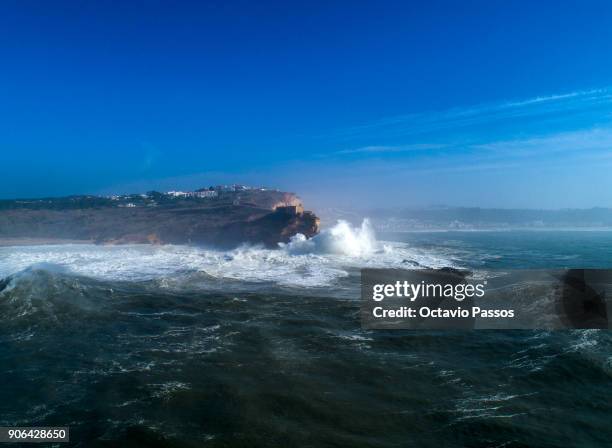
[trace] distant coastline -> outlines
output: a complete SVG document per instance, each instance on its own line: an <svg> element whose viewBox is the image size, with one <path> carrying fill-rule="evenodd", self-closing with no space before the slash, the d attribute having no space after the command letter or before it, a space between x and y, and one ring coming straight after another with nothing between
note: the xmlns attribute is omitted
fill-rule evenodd
<svg viewBox="0 0 612 448"><path fill-rule="evenodd" d="M471 207L451 207L405 208L392 208L351 211L336 209L323 209L318 212L327 222L343 219L353 223L359 223L364 217L368 217L377 231L388 232L480 231L572 231L576 230L593 231L603 231L612 230L612 209L604 208L544 210L524 209L491 209Z"/></svg>
<svg viewBox="0 0 612 448"><path fill-rule="evenodd" d="M548 227L544 228L528 227L511 227L497 228L493 227L489 228L431 228L415 229L389 230L375 226L375 230L382 232L396 233L400 234L405 233L482 233L491 232L489 233L516 232L532 232L534 233L541 232L612 232L612 227Z"/></svg>

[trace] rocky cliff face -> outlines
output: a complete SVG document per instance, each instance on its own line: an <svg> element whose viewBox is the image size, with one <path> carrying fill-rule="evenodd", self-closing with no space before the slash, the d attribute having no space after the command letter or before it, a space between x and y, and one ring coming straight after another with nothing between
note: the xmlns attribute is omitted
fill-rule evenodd
<svg viewBox="0 0 612 448"><path fill-rule="evenodd" d="M148 243L153 244L199 244L223 247L233 247L243 243L262 244L275 248L279 242L286 242L298 232L310 237L319 232L319 219L311 212L305 212L296 196L288 193L249 191L251 192L223 196L216 200L180 200L161 205L144 204L135 206L101 205L96 201L93 207L82 206L75 208L58 208L53 205L41 206L39 200L34 207L14 206L0 210L0 238L34 238L86 240L102 244Z"/></svg>

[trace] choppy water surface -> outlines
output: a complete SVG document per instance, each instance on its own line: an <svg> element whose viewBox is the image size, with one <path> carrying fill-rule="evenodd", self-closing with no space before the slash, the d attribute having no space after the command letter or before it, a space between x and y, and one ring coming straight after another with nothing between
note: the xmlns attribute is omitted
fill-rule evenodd
<svg viewBox="0 0 612 448"><path fill-rule="evenodd" d="M344 224L313 241L297 240L278 251L247 247L227 252L185 247L114 246L52 246L0 248L0 387L0 425L70 425L73 446L377 446L569 446L606 446L612 439L610 394L612 390L612 336L604 331L542 332L386 332L361 330L358 318L359 267L465 266L486 269L490 267L612 267L612 232L522 232L380 235L377 241L367 225L355 230Z"/></svg>

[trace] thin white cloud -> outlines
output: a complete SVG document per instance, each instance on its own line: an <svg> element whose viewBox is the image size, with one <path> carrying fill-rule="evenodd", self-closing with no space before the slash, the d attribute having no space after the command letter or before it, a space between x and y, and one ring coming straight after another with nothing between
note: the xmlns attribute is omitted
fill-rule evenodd
<svg viewBox="0 0 612 448"><path fill-rule="evenodd" d="M373 122L340 130L329 137L343 139L361 138L372 136L378 137L382 135L386 138L422 134L441 131L458 130L472 126L480 126L495 122L510 122L520 119L537 118L541 120L552 117L556 118L589 111L599 106L612 107L612 89L607 88L569 92L571 93L546 96L541 96L519 101L510 101L466 107L461 107L438 111L430 111L390 117Z"/></svg>
<svg viewBox="0 0 612 448"><path fill-rule="evenodd" d="M370 154L393 153L398 153L431 150L443 148L447 146L442 144L432 144L424 143L422 144L396 145L375 145L337 151L335 154Z"/></svg>
<svg viewBox="0 0 612 448"><path fill-rule="evenodd" d="M555 153L584 153L591 152L612 151L612 128L593 128L585 130L566 132L561 132L549 135L522 139L507 140L481 144L472 146L474 149L494 152L500 154L512 156L533 156L550 154Z"/></svg>
<svg viewBox="0 0 612 448"><path fill-rule="evenodd" d="M485 171L531 167L550 167L568 165L579 163L583 165L596 164L612 158L612 126L565 132L561 132L527 138L520 138L494 141L476 144L452 145L417 144L401 146L370 146L338 152L343 154L354 153L361 155L355 162L364 164L370 170L388 170L392 172L411 172L428 173ZM390 152L411 151L444 148L444 157L434 151L423 151L416 158L386 160L380 156ZM344 166L348 166L349 160L344 160Z"/></svg>

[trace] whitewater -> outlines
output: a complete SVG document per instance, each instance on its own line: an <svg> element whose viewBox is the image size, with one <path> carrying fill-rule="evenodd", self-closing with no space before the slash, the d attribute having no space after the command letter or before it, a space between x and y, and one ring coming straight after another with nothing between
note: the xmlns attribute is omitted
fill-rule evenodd
<svg viewBox="0 0 612 448"><path fill-rule="evenodd" d="M163 246L143 245L104 246L89 244L76 244L0 247L0 279L34 268L84 276L102 280L139 281L188 278L200 274L210 279L227 279L248 282L265 282L284 286L307 287L330 287L359 268L428 267L450 266L450 262L444 258L420 249L411 248L406 242L378 241L369 220L365 219L360 226L353 226L345 221L339 221L332 227L309 239L300 234L294 236L289 243L279 245L279 249L267 249L260 246L244 246L227 251L195 246L167 245ZM204 284L205 278L199 277Z"/></svg>

